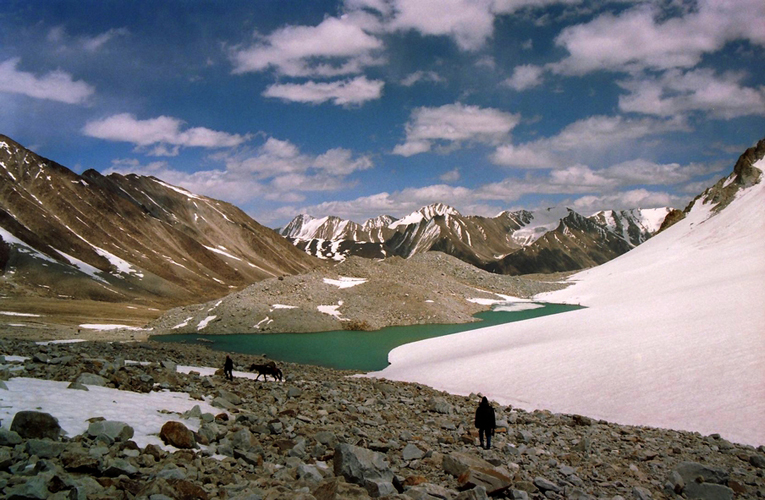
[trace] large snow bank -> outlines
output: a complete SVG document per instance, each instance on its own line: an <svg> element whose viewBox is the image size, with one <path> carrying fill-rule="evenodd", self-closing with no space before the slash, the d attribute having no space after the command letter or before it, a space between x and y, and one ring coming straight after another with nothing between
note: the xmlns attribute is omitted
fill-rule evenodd
<svg viewBox="0 0 765 500"><path fill-rule="evenodd" d="M743 192L716 216L707 205L698 206L684 220L619 258L573 277L576 283L567 289L539 297L547 301L583 304L585 309L431 339L399 347L389 354L390 367L371 376L422 383L460 395L478 391L501 403L528 409L548 409L555 412L577 413L625 424L644 425L719 434L733 441L757 445L765 443L765 181ZM765 160L755 165L763 170Z"/></svg>

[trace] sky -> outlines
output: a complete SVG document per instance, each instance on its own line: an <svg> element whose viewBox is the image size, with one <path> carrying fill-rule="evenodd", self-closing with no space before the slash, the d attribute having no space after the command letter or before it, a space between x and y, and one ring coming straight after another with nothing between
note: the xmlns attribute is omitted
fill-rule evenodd
<svg viewBox="0 0 765 500"><path fill-rule="evenodd" d="M728 173L740 153L765 136L765 3L760 0L658 0L654 1L514 0L174 1L0 0L0 133L75 171L151 175L185 189L236 204L260 223L273 227L283 226L297 214L334 215L360 222L385 213L399 218L429 203L444 202L467 214L492 216L504 210L568 206L586 215L605 209L683 207L706 187Z"/></svg>

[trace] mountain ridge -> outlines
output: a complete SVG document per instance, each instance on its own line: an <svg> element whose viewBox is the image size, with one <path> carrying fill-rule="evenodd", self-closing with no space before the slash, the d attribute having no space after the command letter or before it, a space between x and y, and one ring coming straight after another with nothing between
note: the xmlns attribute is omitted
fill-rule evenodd
<svg viewBox="0 0 765 500"><path fill-rule="evenodd" d="M105 176L90 168L80 175L53 161L40 156L5 136L0 136L0 177L4 177L0 190L0 268L3 273L3 288L34 296L63 297L111 301L131 301L175 305L221 294L267 277L303 272L321 264L284 241L276 232L259 224L233 205L189 192L153 177L113 174Z"/></svg>
<svg viewBox="0 0 765 500"><path fill-rule="evenodd" d="M593 224L576 223L578 243L574 245L569 241L573 234L560 224L573 213L582 217L571 209L560 207L534 212L524 210L500 212L496 217L464 215L450 205L435 203L423 207L400 219L381 215L373 226L368 220L362 225L332 216L319 219L303 214L296 217L280 232L297 247L320 258L341 261L352 255L379 258L398 256L408 258L425 251L442 251L483 269L501 273L517 274L571 271L600 264L617 256L640 244L657 232L664 217L672 210L668 208L601 211L589 217ZM577 248L576 255L565 255L571 247ZM543 239L545 234L557 231L556 237ZM337 230L349 226L354 228L353 232ZM387 219L393 222L382 225ZM310 217L310 226L305 221Z"/></svg>

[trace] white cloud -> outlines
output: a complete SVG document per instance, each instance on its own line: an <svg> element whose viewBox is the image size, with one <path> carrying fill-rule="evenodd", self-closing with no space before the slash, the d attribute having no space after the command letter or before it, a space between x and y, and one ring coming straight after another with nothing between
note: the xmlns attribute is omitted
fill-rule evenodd
<svg viewBox="0 0 765 500"><path fill-rule="evenodd" d="M495 20L498 15L509 14L526 7L538 7L555 4L577 3L581 0L386 0L345 0L345 8L351 12L362 9L378 12L383 19L383 28L389 32L413 30L427 36L446 36L452 38L462 51L475 51L481 49L493 34Z"/></svg>
<svg viewBox="0 0 765 500"><path fill-rule="evenodd" d="M431 71L417 71L410 74L401 80L400 84L407 87L410 87L418 83L441 83L445 81L438 73Z"/></svg>
<svg viewBox="0 0 765 500"><path fill-rule="evenodd" d="M644 159L635 159L608 167L602 171L603 175L611 179L619 180L622 185L633 185L637 184L654 185L669 185L687 182L696 177L720 171L723 166L714 164L710 165L693 163L683 166L677 163L660 164Z"/></svg>
<svg viewBox="0 0 765 500"><path fill-rule="evenodd" d="M291 142L269 137L264 144L254 151L235 157L226 158L227 171L239 175L251 176L259 180L270 179L277 192L284 192L289 190L310 191L322 191L338 189L343 186L343 179L355 172L373 168L373 161L367 156L354 156L352 151L342 148L334 148L316 156L303 153Z"/></svg>
<svg viewBox="0 0 765 500"><path fill-rule="evenodd" d="M457 168L449 171L442 174L439 178L442 182L451 183L458 181L461 177L460 170Z"/></svg>
<svg viewBox="0 0 765 500"><path fill-rule="evenodd" d="M234 73L259 72L273 68L280 74L297 77L319 76L323 77L359 73L364 67L381 63L376 54L383 46L382 41L367 32L353 21L359 18L345 16L341 18L329 17L316 26L288 26L277 30L266 36L261 36L253 46L246 48L237 48L230 54L234 67Z"/></svg>
<svg viewBox="0 0 765 500"><path fill-rule="evenodd" d="M16 93L39 99L46 99L71 104L82 104L95 92L95 88L81 80L74 81L70 74L60 70L52 71L40 77L28 72L19 71L17 67L20 62L20 58L12 58L0 64L0 92Z"/></svg>
<svg viewBox="0 0 765 500"><path fill-rule="evenodd" d="M493 0L397 0L394 4L395 13L388 26L392 30L404 30L413 29L425 35L442 35L452 37L461 49L470 51L480 49L493 32L494 15L491 11Z"/></svg>
<svg viewBox="0 0 765 500"><path fill-rule="evenodd" d="M384 82L380 80L368 80L365 76L349 80L321 83L311 81L301 84L275 84L270 86L263 92L263 96L283 99L288 101L318 104L331 100L334 104L343 106L352 105L360 105L367 101L381 98Z"/></svg>
<svg viewBox="0 0 765 500"><path fill-rule="evenodd" d="M230 134L201 127L197 127L181 130L183 122L176 118L164 116L143 120L136 119L133 115L126 113L111 116L101 120L90 121L84 126L83 133L88 136L112 141L129 142L141 147L158 146L152 151L156 154L161 153L172 155L177 154L177 149L168 149L167 146L178 146L212 148L235 147L249 140L249 135Z"/></svg>
<svg viewBox="0 0 765 500"><path fill-rule="evenodd" d="M645 209L649 208L670 207L676 208L684 206L687 202L687 199L675 196L665 192L661 192L649 191L643 188L639 189L620 192L599 196L583 196L571 202L571 208L584 215L593 214L606 209L621 210L639 208Z"/></svg>
<svg viewBox="0 0 765 500"><path fill-rule="evenodd" d="M746 39L756 44L765 45L765 3L760 0L739 0L735 1L700 0L697 8L684 15L664 19L665 15L656 4L643 4L617 15L609 13L600 16L589 23L568 27L556 38L556 43L567 50L570 55L562 61L550 66L556 71L566 74L579 75L598 70L631 71L647 68L662 70L674 68L689 68L698 64L704 54L715 52L731 40Z"/></svg>
<svg viewBox="0 0 765 500"><path fill-rule="evenodd" d="M519 145L505 144L498 147L490 157L491 161L496 164L510 167L534 169L547 168L562 168L586 157L596 156L604 152L623 150L638 143L643 138L667 132L688 129L683 120L669 120L649 118L632 119L621 116L607 116L597 115L571 123L554 136Z"/></svg>
<svg viewBox="0 0 765 500"><path fill-rule="evenodd" d="M483 108L457 103L434 108L421 107L414 110L406 127L406 140L404 144L397 145L393 152L403 156L409 156L420 153L430 151L435 144L444 143L457 147L464 142L477 142L493 144L506 138L510 132L520 121L520 115L505 112L491 108Z"/></svg>
<svg viewBox="0 0 765 500"><path fill-rule="evenodd" d="M729 72L719 76L711 69L699 69L691 71L669 70L659 77L635 77L629 80L618 82L620 86L631 92L619 97L619 106L622 111L662 116L674 116L696 111L704 112L715 118L731 119L742 116L756 115L765 116L765 87L754 88L742 86L741 82L746 78L746 74Z"/></svg>
<svg viewBox="0 0 765 500"><path fill-rule="evenodd" d="M82 43L85 50L89 52L94 52L98 50L108 42L118 36L125 36L129 34L129 31L125 28L114 29L114 28L93 37L82 39Z"/></svg>
<svg viewBox="0 0 765 500"><path fill-rule="evenodd" d="M196 193L239 204L246 204L258 199L272 200L282 203L296 203L304 200L303 192L331 191L346 188L352 185L346 179L349 174L374 167L368 156L354 156L351 151L341 148L334 148L316 156L303 153L291 142L270 137L257 149L239 158L220 156L225 162L225 169L200 170L192 173L175 169L166 161L153 162L145 165L134 159L114 160L106 174L114 172L153 176Z"/></svg>
<svg viewBox="0 0 765 500"><path fill-rule="evenodd" d="M521 65L515 67L512 76L502 83L518 91L521 91L541 85L543 81L544 68L533 65Z"/></svg>
<svg viewBox="0 0 765 500"><path fill-rule="evenodd" d="M334 148L321 155L317 156L313 162L313 166L332 175L343 176L349 175L354 172L369 169L373 167L373 163L369 157L365 156L354 158L352 151L342 148Z"/></svg>

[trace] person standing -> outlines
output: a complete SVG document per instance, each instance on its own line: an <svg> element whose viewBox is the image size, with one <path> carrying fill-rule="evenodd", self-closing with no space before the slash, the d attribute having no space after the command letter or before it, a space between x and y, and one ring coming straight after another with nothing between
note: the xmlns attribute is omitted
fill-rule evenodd
<svg viewBox="0 0 765 500"><path fill-rule="evenodd" d="M486 444L485 449L491 449L491 438L494 432L496 425L495 413L494 409L490 404L487 398L483 397L475 413L475 425L479 431L480 446L484 448L484 434L486 439Z"/></svg>
<svg viewBox="0 0 765 500"><path fill-rule="evenodd" d="M233 362L229 355L227 355L226 358L224 365L224 377L228 380L233 380Z"/></svg>

